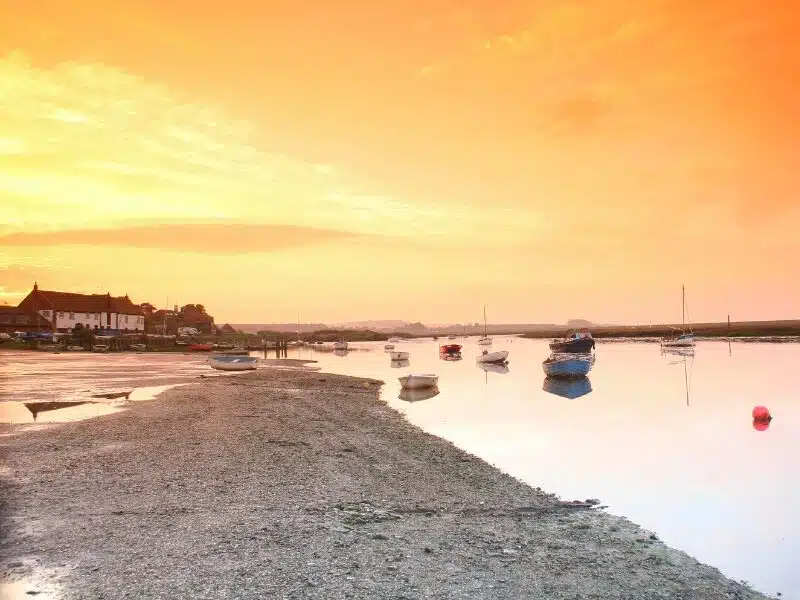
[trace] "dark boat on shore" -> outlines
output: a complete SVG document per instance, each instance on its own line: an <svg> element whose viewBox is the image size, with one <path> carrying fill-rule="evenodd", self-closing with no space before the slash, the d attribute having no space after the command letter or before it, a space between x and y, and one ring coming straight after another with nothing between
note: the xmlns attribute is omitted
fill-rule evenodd
<svg viewBox="0 0 800 600"><path fill-rule="evenodd" d="M569 334L562 340L553 340L549 345L552 352L563 353L590 353L595 346L595 342L589 331L582 331L580 332L573 332Z"/></svg>

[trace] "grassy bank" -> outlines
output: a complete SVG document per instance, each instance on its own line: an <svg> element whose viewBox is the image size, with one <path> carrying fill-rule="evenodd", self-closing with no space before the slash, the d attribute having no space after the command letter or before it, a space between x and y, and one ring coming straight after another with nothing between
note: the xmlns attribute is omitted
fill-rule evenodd
<svg viewBox="0 0 800 600"><path fill-rule="evenodd" d="M19 433L10 426L0 426L4 469L0 471L2 582L24 597L53 594L65 599L134 598L211 598L422 599L623 599L690 598L694 600L764 600L762 596L659 541L657 536L621 518L591 508L595 501L566 502L520 482L440 439L422 432L376 398L379 382L306 371L273 369L172 389L154 402L134 403L128 411L92 420Z"/></svg>
<svg viewBox="0 0 800 600"><path fill-rule="evenodd" d="M692 324L691 329L696 335L704 337L748 337L771 336L800 336L800 321L796 320L777 321L740 322L722 323L702 323ZM663 324L659 325L607 326L594 326L589 329L595 338L613 337L660 337L674 335L681 328L680 324L673 325ZM560 327L524 333L522 337L531 338L561 338L569 332L568 328Z"/></svg>

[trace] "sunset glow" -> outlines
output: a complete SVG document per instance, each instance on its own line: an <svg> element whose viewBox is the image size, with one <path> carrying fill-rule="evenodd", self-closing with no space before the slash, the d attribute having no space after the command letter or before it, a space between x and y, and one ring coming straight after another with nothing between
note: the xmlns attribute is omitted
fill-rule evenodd
<svg viewBox="0 0 800 600"><path fill-rule="evenodd" d="M800 247L800 89L800 8L781 0L634 1L455 2L271 2L235 0L201 9L188 0L24 3L0 0L0 302L18 303L37 279L46 289L123 294L156 304L202 302L219 322L334 321L389 318L442 322L478 321L487 302L494 322L563 322L570 318L642 323L680 320L680 285L685 284L694 321L800 318L800 279L796 265Z"/></svg>

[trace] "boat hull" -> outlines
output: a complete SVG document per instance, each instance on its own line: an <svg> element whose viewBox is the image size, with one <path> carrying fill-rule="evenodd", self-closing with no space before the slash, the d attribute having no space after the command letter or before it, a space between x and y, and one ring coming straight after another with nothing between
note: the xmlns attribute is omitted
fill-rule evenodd
<svg viewBox="0 0 800 600"><path fill-rule="evenodd" d="M478 340L478 344L481 345L491 345L492 343L492 339L488 337L483 337Z"/></svg>
<svg viewBox="0 0 800 600"><path fill-rule="evenodd" d="M508 357L509 353L508 351L496 351L494 352L488 352L488 353L479 355L475 360L479 363L502 363L506 362Z"/></svg>
<svg viewBox="0 0 800 600"><path fill-rule="evenodd" d="M583 338L564 341L554 341L549 344L550 349L552 352L573 353L590 353L595 346L595 341L591 338Z"/></svg>
<svg viewBox="0 0 800 600"><path fill-rule="evenodd" d="M695 346L695 338L692 334L691 336L681 336L677 338L661 340L662 347L675 347L680 348L691 347Z"/></svg>
<svg viewBox="0 0 800 600"><path fill-rule="evenodd" d="M209 357L208 361L211 367L218 370L229 371L240 371L253 370L257 368L258 358L256 357L231 355L222 355L220 356L213 356Z"/></svg>
<svg viewBox="0 0 800 600"><path fill-rule="evenodd" d="M398 379L403 389L412 390L429 388L437 386L438 382L438 376L431 374L412 374L400 377Z"/></svg>
<svg viewBox="0 0 800 600"><path fill-rule="evenodd" d="M409 359L409 353L401 351L394 351L390 353L390 359L393 361L401 361Z"/></svg>
<svg viewBox="0 0 800 600"><path fill-rule="evenodd" d="M594 361L589 359L578 356L567 356L563 357L550 357L542 363L543 369L545 374L550 377L573 378L585 377L591 371Z"/></svg>
<svg viewBox="0 0 800 600"><path fill-rule="evenodd" d="M347 350L349 345L348 342L335 342L333 346L335 350Z"/></svg>

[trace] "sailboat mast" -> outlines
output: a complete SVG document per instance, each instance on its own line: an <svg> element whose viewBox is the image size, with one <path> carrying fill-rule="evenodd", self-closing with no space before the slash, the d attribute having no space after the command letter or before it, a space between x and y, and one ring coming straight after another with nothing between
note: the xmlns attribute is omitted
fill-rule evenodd
<svg viewBox="0 0 800 600"><path fill-rule="evenodd" d="M685 329L685 305L686 307L685 300L685 285L682 285L682 325Z"/></svg>
<svg viewBox="0 0 800 600"><path fill-rule="evenodd" d="M486 305L484 305L484 337L487 337L487 328L486 309Z"/></svg>

